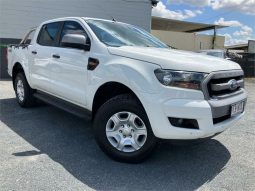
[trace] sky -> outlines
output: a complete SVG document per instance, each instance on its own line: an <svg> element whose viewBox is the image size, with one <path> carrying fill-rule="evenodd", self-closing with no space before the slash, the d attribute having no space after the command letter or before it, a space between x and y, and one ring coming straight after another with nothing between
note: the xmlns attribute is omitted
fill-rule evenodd
<svg viewBox="0 0 255 191"><path fill-rule="evenodd" d="M155 6L152 11L152 15L155 16L173 19L204 23L224 25L229 27L222 29L217 29L217 35L225 35L225 44L228 45L247 43L249 39L255 39L255 0L160 0L156 8ZM211 33L209 31L205 33Z"/></svg>

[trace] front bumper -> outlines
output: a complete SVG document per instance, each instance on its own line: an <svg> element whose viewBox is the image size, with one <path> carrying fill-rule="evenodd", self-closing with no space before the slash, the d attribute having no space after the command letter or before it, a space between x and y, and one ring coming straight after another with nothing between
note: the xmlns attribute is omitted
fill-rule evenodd
<svg viewBox="0 0 255 191"><path fill-rule="evenodd" d="M164 98L164 95L152 94L143 94L144 100L143 104L147 113L150 122L155 136L159 138L166 139L184 140L195 139L210 137L214 135L222 132L232 125L241 118L244 114L244 112L235 116L230 117L230 109L232 104L242 101L246 102L247 98L247 94L245 90L243 90L243 93L233 97L222 100L217 100L191 99L187 99L183 98L181 99L173 98L175 99ZM169 121L169 117L176 118L193 119L197 120L199 128L197 129L186 127L185 128L173 126ZM213 120L220 117L229 115L229 117L217 123Z"/></svg>

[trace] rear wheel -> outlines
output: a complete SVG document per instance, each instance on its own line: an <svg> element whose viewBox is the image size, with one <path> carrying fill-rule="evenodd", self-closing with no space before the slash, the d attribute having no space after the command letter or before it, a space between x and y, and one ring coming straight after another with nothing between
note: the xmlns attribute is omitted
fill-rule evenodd
<svg viewBox="0 0 255 191"><path fill-rule="evenodd" d="M34 91L29 85L23 72L21 72L16 75L14 83L14 87L17 101L21 107L30 107L34 105L35 103L35 98L33 97L33 93Z"/></svg>
<svg viewBox="0 0 255 191"><path fill-rule="evenodd" d="M94 126L95 136L98 143L100 147L107 155L116 160L124 162L137 163L143 161L152 151L156 143L156 139L153 133L147 116L143 108L136 98L130 95L120 95L111 99L101 106L96 115L94 121Z"/></svg>

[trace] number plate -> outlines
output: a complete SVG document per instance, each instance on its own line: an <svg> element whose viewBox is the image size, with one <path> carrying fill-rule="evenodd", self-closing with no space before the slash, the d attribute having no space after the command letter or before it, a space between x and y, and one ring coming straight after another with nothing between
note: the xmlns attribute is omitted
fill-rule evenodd
<svg viewBox="0 0 255 191"><path fill-rule="evenodd" d="M234 116L243 112L244 110L244 102L238 102L240 103L233 104L231 107L231 116Z"/></svg>

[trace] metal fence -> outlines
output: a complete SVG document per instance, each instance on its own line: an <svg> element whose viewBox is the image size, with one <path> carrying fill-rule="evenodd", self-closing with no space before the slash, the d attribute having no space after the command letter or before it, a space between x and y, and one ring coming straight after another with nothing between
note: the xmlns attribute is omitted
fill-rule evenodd
<svg viewBox="0 0 255 191"><path fill-rule="evenodd" d="M6 54L7 48L2 46L1 48L0 46L0 79L3 78L8 78L9 76L7 72L7 63Z"/></svg>

